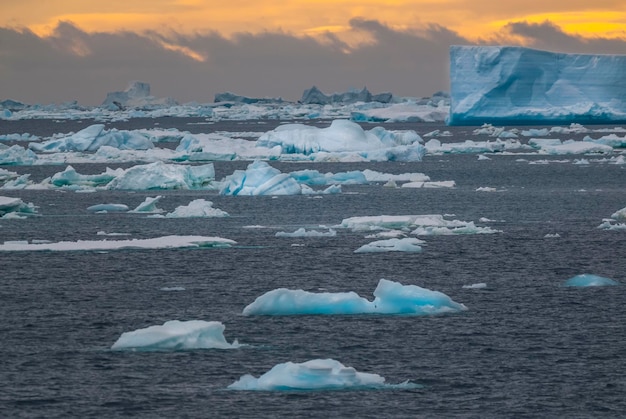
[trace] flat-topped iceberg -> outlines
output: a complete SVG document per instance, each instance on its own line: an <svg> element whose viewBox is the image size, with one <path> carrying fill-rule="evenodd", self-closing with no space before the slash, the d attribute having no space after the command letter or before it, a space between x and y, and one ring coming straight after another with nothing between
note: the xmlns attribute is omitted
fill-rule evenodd
<svg viewBox="0 0 626 419"><path fill-rule="evenodd" d="M386 379L378 374L359 372L352 367L348 367L333 359L314 359L301 363L289 362L278 364L258 378L248 374L244 375L237 381L228 386L228 389L235 390L260 391L301 391L306 390L310 391L333 390L363 390L372 389L401 388L408 389L422 387L407 381L399 384L385 384Z"/></svg>
<svg viewBox="0 0 626 419"><path fill-rule="evenodd" d="M219 237L195 236L181 236L171 235L147 239L109 240L87 240L34 243L29 243L26 241L6 241L0 245L0 251L92 251L96 250L103 251L129 249L165 249L188 248L227 248L237 243L232 240Z"/></svg>
<svg viewBox="0 0 626 419"><path fill-rule="evenodd" d="M415 235L441 235L464 234L490 234L502 232L493 229L487 226L483 227L476 226L473 221L449 220L442 215L438 214L429 214L427 215L398 215L362 216L346 218L338 225L334 228L345 228L357 232L366 232L384 230L399 230L410 231Z"/></svg>
<svg viewBox="0 0 626 419"><path fill-rule="evenodd" d="M425 243L424 241L416 238L392 238L388 239L375 241L364 245L355 250L354 253L369 253L392 252L408 252L417 253L422 251L421 245Z"/></svg>
<svg viewBox="0 0 626 419"><path fill-rule="evenodd" d="M592 55L556 53L512 46L450 46L450 70L451 102L448 123L452 125L467 125L489 123L511 124L518 123L601 123L626 121L626 86L624 79L626 64L626 55Z"/></svg>
<svg viewBox="0 0 626 419"><path fill-rule="evenodd" d="M581 274L571 278L566 281L563 285L567 287L580 287L603 286L609 286L620 285L617 281L604 277L592 274Z"/></svg>
<svg viewBox="0 0 626 419"><path fill-rule="evenodd" d="M270 291L258 297L255 301L244 308L243 315L343 315L368 314L401 315L432 315L459 312L467 310L464 305L453 301L450 297L438 291L434 291L414 285L403 285L397 282L381 279L373 294L375 298L372 302L360 296L354 292L325 293L313 293L302 290L292 290L281 288Z"/></svg>
<svg viewBox="0 0 626 419"><path fill-rule="evenodd" d="M112 350L152 351L163 350L217 349L233 349L242 346L235 340L232 344L227 342L223 334L225 327L221 322L215 321L192 320L188 321L170 320L161 325L155 325L129 332L124 332L112 346Z"/></svg>

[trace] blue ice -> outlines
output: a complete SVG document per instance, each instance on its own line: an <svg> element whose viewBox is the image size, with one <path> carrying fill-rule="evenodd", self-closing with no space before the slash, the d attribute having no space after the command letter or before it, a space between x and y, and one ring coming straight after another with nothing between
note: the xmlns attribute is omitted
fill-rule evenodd
<svg viewBox="0 0 626 419"><path fill-rule="evenodd" d="M567 287L579 287L602 286L609 286L620 285L617 281L604 277L592 274L581 274L571 278L566 281L563 285Z"/></svg>
<svg viewBox="0 0 626 419"><path fill-rule="evenodd" d="M414 285L403 285L397 282L381 279L374 292L374 300L370 301L353 292L321 293L314 293L302 290L293 290L281 288L270 291L256 298L254 302L244 308L243 315L341 315L366 314L405 315L430 315L459 312L467 310L465 306L452 300L449 296L438 291L434 291Z"/></svg>
<svg viewBox="0 0 626 419"><path fill-rule="evenodd" d="M626 65L626 55L593 55L556 53L519 47L497 46L450 46L450 69L451 101L449 123L453 125L481 124L487 122L509 123L514 122L559 123L575 121L582 123L594 123L626 121L626 86L623 82Z"/></svg>
<svg viewBox="0 0 626 419"><path fill-rule="evenodd" d="M306 390L310 391L333 390L353 390L399 388L405 389L418 388L422 386L406 381L399 384L385 384L386 379L378 374L359 372L354 368L345 366L340 362L333 359L313 359L302 363L287 362L275 365L272 369L257 378L248 374L242 376L239 380L228 386L228 389L235 390L262 391L287 391Z"/></svg>

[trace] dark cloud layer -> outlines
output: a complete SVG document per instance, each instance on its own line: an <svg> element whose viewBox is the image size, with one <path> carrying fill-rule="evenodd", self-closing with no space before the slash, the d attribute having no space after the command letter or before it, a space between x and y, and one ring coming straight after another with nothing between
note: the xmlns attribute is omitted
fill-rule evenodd
<svg viewBox="0 0 626 419"><path fill-rule="evenodd" d="M101 103L108 92L124 89L130 81L139 80L151 83L153 96L171 97L179 101L211 102L215 94L228 91L252 97L282 97L289 100L299 100L303 91L313 85L328 93L364 87L375 93L388 91L400 96L426 96L440 90L448 90L448 46L454 44L470 44L468 40L442 26L430 25L409 31L397 31L375 20L353 19L350 23L353 31L365 34L374 41L352 48L332 34L326 34L322 40L279 32L255 34L242 33L228 39L217 33L186 35L174 32L146 32L86 33L69 22L60 22L50 37L42 38L27 30L0 28L0 99L14 99L29 103L50 103L77 100L82 104L92 105ZM569 35L549 22L538 24L516 22L508 25L502 34L480 42L487 44L502 43L513 35L533 47L568 52L593 53L626 53L626 41L603 39L587 39ZM196 59L184 54L192 51Z"/></svg>

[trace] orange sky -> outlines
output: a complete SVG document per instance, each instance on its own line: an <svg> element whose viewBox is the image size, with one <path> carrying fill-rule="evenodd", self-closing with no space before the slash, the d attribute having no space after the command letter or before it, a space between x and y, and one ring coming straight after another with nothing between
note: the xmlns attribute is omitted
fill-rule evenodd
<svg viewBox="0 0 626 419"><path fill-rule="evenodd" d="M537 23L549 20L569 34L626 39L626 2L622 0L515 0L495 2L491 0L283 0L106 0L24 0L14 1L2 0L0 7L0 27L27 27L40 35L47 35L59 21L71 21L85 31L103 32L122 30L141 31L148 30L165 31L169 29L184 33L217 31L227 36L237 32L282 31L297 35L312 34L329 31L342 35L348 31L350 19L356 17L375 19L395 29L412 29L430 23L436 23L458 32L462 36L473 39L489 37L509 22L523 21Z"/></svg>

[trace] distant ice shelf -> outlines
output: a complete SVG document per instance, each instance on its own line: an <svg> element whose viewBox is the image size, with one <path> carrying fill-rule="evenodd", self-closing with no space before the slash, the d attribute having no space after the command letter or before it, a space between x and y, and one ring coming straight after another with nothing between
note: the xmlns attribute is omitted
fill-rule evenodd
<svg viewBox="0 0 626 419"><path fill-rule="evenodd" d="M449 125L477 125L485 123L512 124L582 123L589 124L626 122L626 55L591 55L556 53L519 47L503 46L450 46L450 89L451 101L448 121Z"/></svg>

